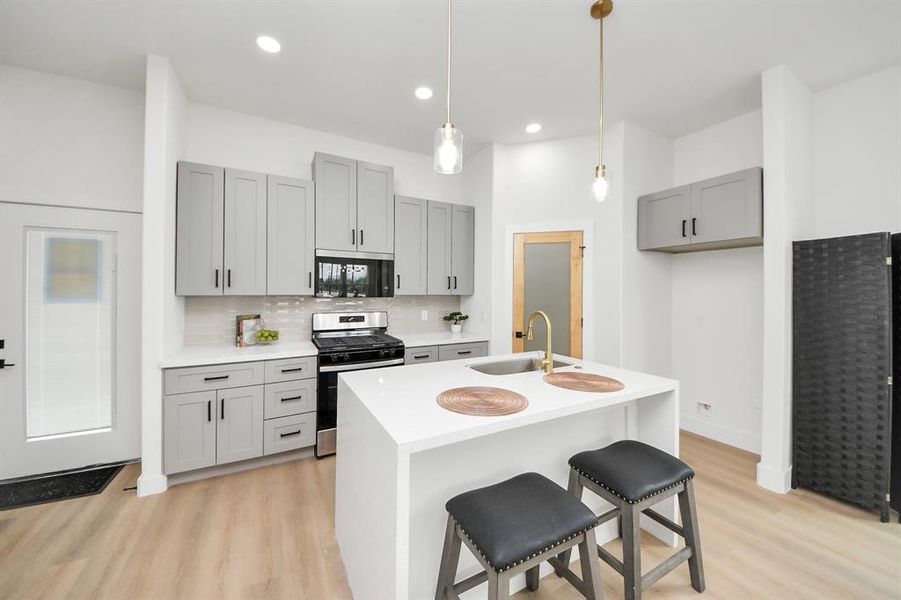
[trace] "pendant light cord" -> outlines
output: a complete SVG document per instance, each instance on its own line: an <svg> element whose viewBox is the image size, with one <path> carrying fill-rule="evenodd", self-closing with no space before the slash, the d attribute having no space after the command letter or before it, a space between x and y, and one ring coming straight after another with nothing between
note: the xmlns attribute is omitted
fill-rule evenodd
<svg viewBox="0 0 901 600"><path fill-rule="evenodd" d="M451 54L452 48L451 44L452 34L452 15L451 0L448 0L447 7L448 11L447 16L447 118L446 122L451 123Z"/></svg>
<svg viewBox="0 0 901 600"><path fill-rule="evenodd" d="M604 61L603 50L604 46L603 29L603 16L599 19L599 62L600 66L599 73L599 138L598 151L599 153L598 166L603 166L603 155L604 97Z"/></svg>

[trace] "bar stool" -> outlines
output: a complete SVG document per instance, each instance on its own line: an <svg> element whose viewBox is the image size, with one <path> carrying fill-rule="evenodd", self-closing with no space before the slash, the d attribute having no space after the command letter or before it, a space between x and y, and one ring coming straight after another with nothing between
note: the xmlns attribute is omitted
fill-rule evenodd
<svg viewBox="0 0 901 600"><path fill-rule="evenodd" d="M435 596L436 600L458 600L460 594L488 580L488 600L509 599L509 582L513 576L526 571L527 586L533 591L538 589L540 563L547 561L589 600L603 600L599 566L594 556L596 517L591 510L557 484L536 473L526 473L500 483L460 494L447 502L448 521ZM465 543L486 570L455 583L461 543ZM565 565L554 564L560 551L570 551L577 544L581 550L582 580Z"/></svg>
<svg viewBox="0 0 901 600"><path fill-rule="evenodd" d="M694 472L687 464L667 453L641 442L624 440L600 449L576 454L569 460L570 470L569 492L581 500L583 488L587 488L614 505L613 509L598 517L598 525L614 518L620 518L620 536L623 540L623 563L599 545L597 549L599 557L624 577L625 600L640 600L642 592L683 562L688 561L692 587L702 593L705 587L693 484ZM684 538L687 545L642 577L640 547L640 517L642 513ZM677 493L682 521L681 526L653 510L649 507ZM571 550L567 550L560 557L562 564L568 564Z"/></svg>

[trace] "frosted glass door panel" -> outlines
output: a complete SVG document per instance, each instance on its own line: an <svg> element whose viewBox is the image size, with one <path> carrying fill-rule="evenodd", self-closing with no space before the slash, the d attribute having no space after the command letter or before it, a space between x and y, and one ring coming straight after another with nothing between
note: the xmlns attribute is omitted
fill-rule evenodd
<svg viewBox="0 0 901 600"><path fill-rule="evenodd" d="M26 438L31 439L110 429L113 423L115 357L116 233L52 229L27 229L26 234L25 378Z"/></svg>
<svg viewBox="0 0 901 600"><path fill-rule="evenodd" d="M570 293L570 264L571 248L570 243L527 243L524 248L524 314L526 318L535 310L542 310L548 314L552 323L552 341L554 353L566 355L570 353L570 320L571 316ZM543 319L535 319L533 341L524 340L524 351L546 350L546 326Z"/></svg>

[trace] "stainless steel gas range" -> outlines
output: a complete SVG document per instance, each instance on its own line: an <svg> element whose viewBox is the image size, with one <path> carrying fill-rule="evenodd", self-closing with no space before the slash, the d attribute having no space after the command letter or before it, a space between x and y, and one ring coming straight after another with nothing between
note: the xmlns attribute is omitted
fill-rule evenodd
<svg viewBox="0 0 901 600"><path fill-rule="evenodd" d="M388 316L385 311L371 312L350 312L316 313L312 314L312 341L318 349L318 379L316 456L320 458L335 453L337 425L337 391L338 375L343 372L403 365L405 349L402 341L387 334Z"/></svg>

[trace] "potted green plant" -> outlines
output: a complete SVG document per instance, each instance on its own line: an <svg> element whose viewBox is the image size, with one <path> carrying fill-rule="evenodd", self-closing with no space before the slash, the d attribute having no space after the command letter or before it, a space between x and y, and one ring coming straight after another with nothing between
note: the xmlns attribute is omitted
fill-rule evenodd
<svg viewBox="0 0 901 600"><path fill-rule="evenodd" d="M442 317L443 320L451 323L451 332L454 334L458 334L462 332L462 322L468 319L469 316L460 312L456 311Z"/></svg>

